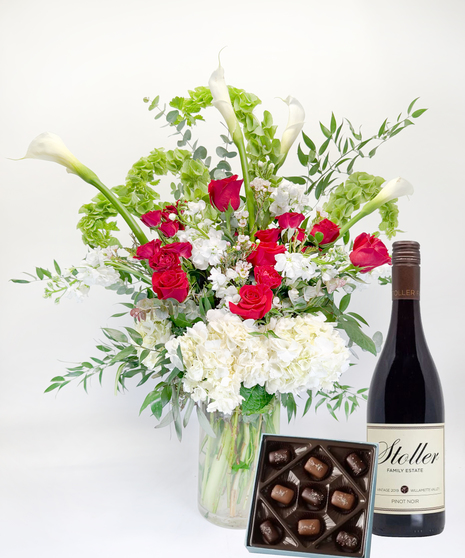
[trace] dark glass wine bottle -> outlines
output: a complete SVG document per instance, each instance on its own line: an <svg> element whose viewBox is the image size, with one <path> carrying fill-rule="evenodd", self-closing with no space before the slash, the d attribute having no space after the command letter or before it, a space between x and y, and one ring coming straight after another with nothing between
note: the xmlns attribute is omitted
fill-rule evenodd
<svg viewBox="0 0 465 558"><path fill-rule="evenodd" d="M373 533L384 536L415 537L435 535L443 532L445 521L444 492L444 404L439 376L427 346L421 322L420 307L420 245L413 241L400 241L393 244L392 265L392 289L393 301L391 321L387 337L372 379L368 400L368 441L379 443L379 455Z"/></svg>

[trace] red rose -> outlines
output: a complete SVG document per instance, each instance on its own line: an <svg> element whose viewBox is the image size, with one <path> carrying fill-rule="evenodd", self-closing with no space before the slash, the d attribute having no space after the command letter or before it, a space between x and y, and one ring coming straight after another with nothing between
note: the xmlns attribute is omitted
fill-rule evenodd
<svg viewBox="0 0 465 558"><path fill-rule="evenodd" d="M172 252L177 254L187 259L192 256L192 245L188 242L175 242L165 245L162 249L167 252Z"/></svg>
<svg viewBox="0 0 465 558"><path fill-rule="evenodd" d="M278 288L282 282L282 278L272 265L266 265L264 266L256 266L254 269L254 274L257 284L267 285L272 289Z"/></svg>
<svg viewBox="0 0 465 558"><path fill-rule="evenodd" d="M180 268L180 262L179 257L176 253L164 251L162 247L162 249L154 254L149 260L149 264L152 269L157 272L163 272L169 270L176 269Z"/></svg>
<svg viewBox="0 0 465 558"><path fill-rule="evenodd" d="M239 315L245 319L259 319L264 317L270 310L272 305L273 295L271 288L267 285L260 284L258 285L246 285L241 288L239 292L241 299L238 305L229 302L230 311L235 314Z"/></svg>
<svg viewBox="0 0 465 558"><path fill-rule="evenodd" d="M226 212L230 204L235 211L239 208L240 202L239 191L244 180L237 180L238 176L234 175L220 180L212 180L208 187L208 191L210 198L210 203L221 212Z"/></svg>
<svg viewBox="0 0 465 558"><path fill-rule="evenodd" d="M189 283L186 272L179 268L177 269L170 270L159 273L155 272L152 277L152 283L154 291L159 299L175 298L180 303L186 299L189 291Z"/></svg>
<svg viewBox="0 0 465 558"><path fill-rule="evenodd" d="M138 247L134 258L140 260L144 259L148 259L154 255L154 254L160 250L161 244L161 240L153 240Z"/></svg>
<svg viewBox="0 0 465 558"><path fill-rule="evenodd" d="M278 228L274 228L272 229L263 230L259 230L255 233L255 237L259 239L262 242L268 242L275 243L279 240L281 233L280 229Z"/></svg>
<svg viewBox="0 0 465 558"><path fill-rule="evenodd" d="M286 252L285 246L270 242L261 242L256 250L255 250L247 257L247 261L254 266L275 265L276 261L275 256L282 253Z"/></svg>
<svg viewBox="0 0 465 558"><path fill-rule="evenodd" d="M162 211L160 210L154 210L156 211L151 211L141 216L141 219L144 224L149 227L154 227L158 226L161 220L162 215Z"/></svg>
<svg viewBox="0 0 465 558"><path fill-rule="evenodd" d="M336 240L339 235L340 227L334 223L327 219L323 219L323 220L313 226L310 234L314 237L317 232L321 232L323 235L323 240L318 244L322 245L330 243Z"/></svg>
<svg viewBox="0 0 465 558"><path fill-rule="evenodd" d="M278 222L281 229L292 228L297 228L302 222L305 218L304 214L293 212L289 212L284 214L277 217Z"/></svg>
<svg viewBox="0 0 465 558"><path fill-rule="evenodd" d="M350 255L350 259L353 265L360 268L360 272L364 273L368 272L377 267L387 263L391 264L391 258L388 253L387 249L383 242L374 236L366 233L362 233L354 240L353 250Z"/></svg>
<svg viewBox="0 0 465 558"><path fill-rule="evenodd" d="M166 237L170 238L174 236L178 231L180 227L179 222L175 221L171 221L168 217L162 221L158 228Z"/></svg>

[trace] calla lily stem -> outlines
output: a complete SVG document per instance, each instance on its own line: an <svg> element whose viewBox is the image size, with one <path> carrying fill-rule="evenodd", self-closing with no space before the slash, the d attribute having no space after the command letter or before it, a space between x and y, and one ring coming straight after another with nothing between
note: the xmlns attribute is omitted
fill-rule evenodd
<svg viewBox="0 0 465 558"><path fill-rule="evenodd" d="M249 225L249 232L252 239L255 231L255 200L253 192L250 187L249 174L248 170L247 157L243 140L241 141L234 141L238 149L241 162L241 166L244 184L246 198L247 208L249 215L248 219Z"/></svg>
<svg viewBox="0 0 465 558"><path fill-rule="evenodd" d="M97 188L109 201L123 218L131 229L137 239L141 244L145 244L149 242L147 237L125 207L109 188L108 188L100 181L96 175L93 177L89 177L86 181Z"/></svg>

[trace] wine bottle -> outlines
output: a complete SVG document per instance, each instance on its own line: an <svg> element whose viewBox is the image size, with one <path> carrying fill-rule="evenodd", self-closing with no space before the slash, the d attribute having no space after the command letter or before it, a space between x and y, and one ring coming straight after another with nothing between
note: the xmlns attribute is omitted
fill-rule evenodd
<svg viewBox="0 0 465 558"><path fill-rule="evenodd" d="M400 241L393 244L392 265L392 315L388 334L371 382L368 400L368 441L379 443L379 454L373 528L373 534L386 536L413 537L435 535L443 532L445 519L444 482L444 404L440 381L435 365L428 349L421 322L420 305L420 245L413 241Z"/></svg>

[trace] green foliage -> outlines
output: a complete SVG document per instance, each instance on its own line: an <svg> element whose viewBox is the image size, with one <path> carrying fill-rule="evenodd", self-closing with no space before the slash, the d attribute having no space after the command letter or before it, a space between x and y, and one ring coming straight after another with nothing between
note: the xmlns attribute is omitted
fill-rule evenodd
<svg viewBox="0 0 465 558"><path fill-rule="evenodd" d="M307 175L302 177L308 182L307 193L313 191L317 199L334 188L328 188L338 179L339 175L350 175L357 160L365 158L373 158L380 146L410 126L414 124L413 120L421 116L426 109L412 110L418 98L408 105L407 116L403 117L401 112L393 125L386 119L381 125L377 133L367 138L363 136L360 128L357 132L348 118L338 122L333 113L328 127L320 122L320 128L324 139L319 147L308 135L302 133L305 152L300 145L298 153L300 162L307 170Z"/></svg>
<svg viewBox="0 0 465 558"><path fill-rule="evenodd" d="M304 410L304 415L308 412L313 405L316 413L320 406L325 406L327 410L334 419L338 420L337 413L343 411L347 419L360 405L360 400L367 400L367 394L368 388L363 388L354 392L352 387L347 385L340 385L337 381L334 385L334 390L330 393L319 391L315 393L311 390L307 391L307 399Z"/></svg>
<svg viewBox="0 0 465 558"><path fill-rule="evenodd" d="M364 172L355 172L349 176L345 182L334 189L331 194L328 201L323 206L328 213L328 218L339 225L342 226L348 222L355 211L359 210L361 205L373 199L380 192L382 184L386 181L381 177L371 175ZM378 208L382 219L378 230L385 232L389 239L396 235L398 224L398 215L397 200L393 200Z"/></svg>
<svg viewBox="0 0 465 558"><path fill-rule="evenodd" d="M240 394L244 399L241 405L242 413L245 415L250 415L268 412L269 408L268 406L274 396L266 392L265 388L263 386L257 385L251 388L246 388L241 384Z"/></svg>

